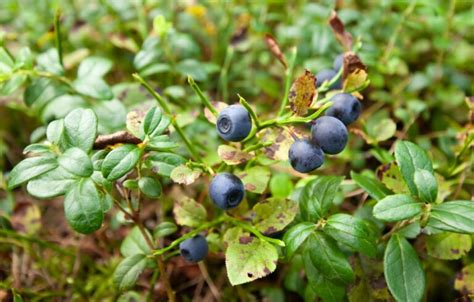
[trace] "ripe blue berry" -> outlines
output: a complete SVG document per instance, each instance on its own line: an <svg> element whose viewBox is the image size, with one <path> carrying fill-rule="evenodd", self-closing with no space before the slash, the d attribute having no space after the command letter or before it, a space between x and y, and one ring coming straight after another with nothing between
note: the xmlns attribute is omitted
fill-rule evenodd
<svg viewBox="0 0 474 302"><path fill-rule="evenodd" d="M187 261L196 262L200 261L206 257L208 253L208 244L205 238L201 235L197 235L180 243L179 247L181 254Z"/></svg>
<svg viewBox="0 0 474 302"><path fill-rule="evenodd" d="M291 166L297 171L303 173L307 173L312 171L318 168L323 164L324 160L324 154L319 146L308 140L296 140L291 146L289 150L289 158Z"/></svg>
<svg viewBox="0 0 474 302"><path fill-rule="evenodd" d="M217 119L216 126L218 133L220 137L227 141L233 141L235 142L240 141L247 137L251 130L252 124L250 116L247 110L243 106L239 105L231 105L221 111Z"/></svg>
<svg viewBox="0 0 474 302"><path fill-rule="evenodd" d="M210 197L216 206L224 210L234 208L238 206L244 197L245 193L244 185L240 179L236 176L232 174L228 173L221 173L216 175L211 182L209 189L209 193Z"/></svg>
<svg viewBox="0 0 474 302"><path fill-rule="evenodd" d="M331 81L331 80L335 75L336 77L337 72L331 69L324 69L326 70L322 70L316 74L316 86L319 87L326 81ZM341 79L339 78L337 82L334 83L328 88L333 89L338 89L342 88L341 83Z"/></svg>
<svg viewBox="0 0 474 302"><path fill-rule="evenodd" d="M311 130L312 136L312 141L321 147L324 152L328 154L337 154L341 152L345 147L347 143L348 139L348 134L346 126L339 120L331 116L324 116L315 120Z"/></svg>
<svg viewBox="0 0 474 302"><path fill-rule="evenodd" d="M344 54L341 54L337 56L333 62L333 69L337 72L342 68L343 64L343 60Z"/></svg>
<svg viewBox="0 0 474 302"><path fill-rule="evenodd" d="M326 112L326 116L332 116L340 120L346 125L348 125L357 120L360 114L362 109L362 105L357 99L357 98L350 94L346 93L340 93L335 95L331 99L332 105Z"/></svg>

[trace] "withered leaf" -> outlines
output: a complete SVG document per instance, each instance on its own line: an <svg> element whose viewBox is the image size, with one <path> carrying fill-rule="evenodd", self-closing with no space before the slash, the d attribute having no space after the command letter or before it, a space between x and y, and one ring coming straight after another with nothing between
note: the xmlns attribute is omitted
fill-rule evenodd
<svg viewBox="0 0 474 302"><path fill-rule="evenodd" d="M365 65L360 59L354 52L347 52L344 54L343 65L343 88L346 92L357 88L363 85L366 80L368 76L366 71L367 69Z"/></svg>
<svg viewBox="0 0 474 302"><path fill-rule="evenodd" d="M341 44L344 48L346 50L350 50L352 47L352 35L348 32L345 31L344 25L337 15L336 11L332 10L329 20L329 23L336 37Z"/></svg>
<svg viewBox="0 0 474 302"><path fill-rule="evenodd" d="M218 148L217 152L220 158L228 165L237 165L245 162L252 158L252 155L246 152L240 150L232 146L226 145L220 145Z"/></svg>
<svg viewBox="0 0 474 302"><path fill-rule="evenodd" d="M279 61L286 69L287 67L287 63L283 53L282 52L276 40L273 36L269 34L265 34L264 38L267 46L270 51Z"/></svg>
<svg viewBox="0 0 474 302"><path fill-rule="evenodd" d="M290 89L288 97L291 110L297 115L301 116L306 114L313 101L313 98L317 97L317 92L315 84L316 78L314 74L307 70L305 70L305 73L294 81Z"/></svg>

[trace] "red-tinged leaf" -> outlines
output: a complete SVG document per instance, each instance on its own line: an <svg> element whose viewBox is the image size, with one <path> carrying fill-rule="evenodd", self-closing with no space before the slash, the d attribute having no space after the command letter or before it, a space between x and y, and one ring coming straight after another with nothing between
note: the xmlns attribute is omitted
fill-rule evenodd
<svg viewBox="0 0 474 302"><path fill-rule="evenodd" d="M307 70L305 70L305 73L294 81L290 89L288 97L291 110L297 115L301 116L306 114L313 101L313 98L317 97L317 92L315 84L316 78L314 74Z"/></svg>
<svg viewBox="0 0 474 302"><path fill-rule="evenodd" d="M336 37L341 44L344 48L346 50L350 50L352 47L352 35L349 33L345 31L344 25L337 15L337 13L333 10L331 14L329 19L329 23Z"/></svg>
<svg viewBox="0 0 474 302"><path fill-rule="evenodd" d="M276 40L273 36L269 34L265 34L265 41L267 46L270 51L279 61L286 69L287 67L287 63L285 59L284 55L281 50Z"/></svg>

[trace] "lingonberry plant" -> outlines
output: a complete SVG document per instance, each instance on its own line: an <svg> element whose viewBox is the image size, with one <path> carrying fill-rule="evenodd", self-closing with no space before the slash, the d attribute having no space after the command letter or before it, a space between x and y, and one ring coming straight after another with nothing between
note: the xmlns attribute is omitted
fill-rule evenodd
<svg viewBox="0 0 474 302"><path fill-rule="evenodd" d="M237 94L238 103L230 104L226 89L221 102L212 101L196 79L200 75L192 65L183 85L194 93L200 104L188 119L180 117L181 104L153 84L148 77L164 67L157 62L157 45L167 45L172 32L171 25L161 15L155 18L153 32L149 33L134 60L136 88L153 100L127 106L115 96L130 93L107 83L107 74L115 63L98 56L85 56L73 74L64 63L59 14L55 18L56 47L38 55L25 48L13 55L5 48L0 48L0 86L2 94L9 95L22 90L25 104L44 124L33 132L31 142L23 151L25 158L8 173L7 182L10 191L24 185L29 195L39 199L63 198L64 217L72 230L88 235L119 223L130 227L120 246L121 260L114 266L113 283L121 293L140 285L139 279L151 274L151 284L160 281L169 301L176 301L178 283L172 280L170 270L178 257L189 265L197 265L216 300L222 298L208 271L207 260L212 256L225 265L227 279L233 287L269 277L282 265L284 286L307 300L345 301L349 291L351 301L393 298L398 301L421 301L427 291L426 265L419 259L425 256L414 244L420 237L428 242L428 253L460 254L469 250L474 227L474 204L471 200L449 199L432 159L422 147L403 139L397 141L393 150L383 150L378 144L385 129L360 130L371 125L364 120L358 121L363 113L363 90L369 86L367 68L358 53L363 46L360 38L354 40L334 11L328 22L345 52L332 59L333 69L322 69L314 75L306 66L298 66L296 46L283 51L276 39L269 35L264 36L269 52L284 71L284 84L280 104L271 112L259 111L258 101ZM353 139L354 134L362 136L374 147L373 155L386 164L376 173L350 173L350 180L342 173L324 173L325 161L337 162ZM348 187L358 186L365 197L355 210L341 206ZM156 219L144 220L143 208L152 204L156 209ZM467 152L472 142L472 134L465 142L457 160ZM385 292L378 292L371 279L383 280ZM456 235L463 237L470 244L461 252ZM207 146L208 140L219 141L217 148ZM225 68L219 78L227 81ZM224 61L231 60L232 47ZM191 126L189 119L200 120ZM165 46L164 52L171 52L170 46ZM291 178L298 178L295 188ZM305 69L298 75L296 69Z"/></svg>

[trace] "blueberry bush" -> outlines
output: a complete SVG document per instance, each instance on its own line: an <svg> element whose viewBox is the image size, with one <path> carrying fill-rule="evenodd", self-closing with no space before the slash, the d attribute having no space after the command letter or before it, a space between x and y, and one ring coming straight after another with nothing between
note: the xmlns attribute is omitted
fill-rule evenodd
<svg viewBox="0 0 474 302"><path fill-rule="evenodd" d="M474 297L474 255L471 249L474 232L473 165L474 130L473 65L472 3L459 1L323 1L316 3L305 1L200 1L112 0L30 1L5 0L0 3L0 195L0 297L8 301L467 301Z"/></svg>

